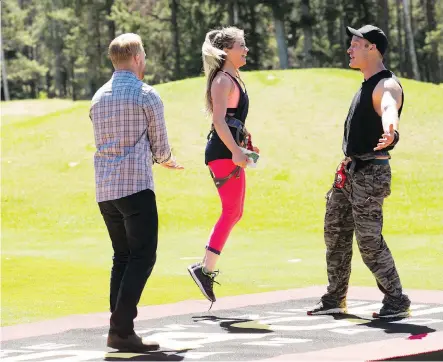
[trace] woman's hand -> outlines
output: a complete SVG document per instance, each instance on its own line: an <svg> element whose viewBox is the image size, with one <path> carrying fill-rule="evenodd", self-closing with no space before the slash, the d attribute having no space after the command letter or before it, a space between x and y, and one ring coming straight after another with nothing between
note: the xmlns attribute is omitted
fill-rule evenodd
<svg viewBox="0 0 443 362"><path fill-rule="evenodd" d="M249 158L243 153L239 147L237 147L237 150L233 153L232 160L234 164L243 168L246 168L248 163Z"/></svg>
<svg viewBox="0 0 443 362"><path fill-rule="evenodd" d="M258 154L260 154L260 151L258 147L254 146L253 147L253 151Z"/></svg>

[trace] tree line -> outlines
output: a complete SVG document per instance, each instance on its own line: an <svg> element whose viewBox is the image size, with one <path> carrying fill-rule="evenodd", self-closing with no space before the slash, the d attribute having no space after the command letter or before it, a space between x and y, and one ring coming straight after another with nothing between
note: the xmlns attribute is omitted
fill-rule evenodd
<svg viewBox="0 0 443 362"><path fill-rule="evenodd" d="M142 38L147 56L146 82L155 84L202 75L201 46L208 30L222 26L235 25L245 30L247 44L250 49L246 70L324 67L348 68L348 57L346 53L349 42L344 26L360 27L365 24L373 24L383 29L391 42L385 63L396 75L439 84L443 78L443 0L139 0L1 0L1 20L2 100L8 97L12 99L56 97L76 100L90 98L112 73L112 65L106 53L111 39L124 32L138 33Z"/></svg>

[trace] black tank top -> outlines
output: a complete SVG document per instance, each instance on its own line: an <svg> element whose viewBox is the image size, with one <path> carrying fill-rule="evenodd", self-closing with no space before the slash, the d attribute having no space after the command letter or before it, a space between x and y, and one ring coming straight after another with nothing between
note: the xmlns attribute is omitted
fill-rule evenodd
<svg viewBox="0 0 443 362"><path fill-rule="evenodd" d="M385 78L393 78L401 85L396 76L390 70L383 70L363 82L361 87L354 97L351 104L344 126L344 135L342 147L343 151L346 156L356 156L369 153L373 153L380 137L384 132L382 123L382 119L375 110L373 106L372 96L373 92L379 81ZM402 91L402 104L398 112L399 116L401 115L404 99L404 95Z"/></svg>
<svg viewBox="0 0 443 362"><path fill-rule="evenodd" d="M205 151L205 164L218 159L232 159L232 154L231 152L220 138L214 129L207 143ZM239 89L240 95L238 104L236 108L227 108L227 114L233 114L233 117L240 120L244 125L248 114L249 104L249 100L246 88L243 90L236 78L232 77L228 72L223 72L226 74L233 80L235 84ZM236 137L236 128L230 127L231 132L235 141Z"/></svg>

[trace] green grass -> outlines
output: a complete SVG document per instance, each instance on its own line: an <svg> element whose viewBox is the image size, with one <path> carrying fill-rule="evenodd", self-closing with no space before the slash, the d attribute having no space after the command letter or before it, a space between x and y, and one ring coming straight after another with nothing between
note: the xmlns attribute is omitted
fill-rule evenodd
<svg viewBox="0 0 443 362"><path fill-rule="evenodd" d="M92 157L94 151L92 127L88 118L89 102L72 103L48 100L28 103L13 102L2 105L2 326L73 314L107 310L111 245L95 201ZM334 170L341 157L341 140L344 121L352 96L361 82L361 74L352 71L318 69L308 70L257 72L243 74L251 100L248 128L261 151L260 168L247 170L247 197L244 217L234 230L220 260L222 286L216 290L218 296L302 287L326 283L325 250L322 233L325 201L324 196L332 183ZM141 305L164 303L203 297L187 275L186 266L192 262L181 257L202 257L208 235L219 214L218 196L203 161L204 146L210 122L202 114L204 79L197 78L157 86L165 105L170 140L179 161L187 168L182 172L174 172L158 167L154 168L160 220L160 239L157 264L141 300ZM441 266L443 258L443 170L442 166L443 142L443 88L403 79L406 101L401 122L401 142L392 154L393 192L386 202L384 235L393 253L405 288L442 289ZM355 249L351 284L375 286L375 282ZM297 263L289 263L288 259L302 259Z"/></svg>

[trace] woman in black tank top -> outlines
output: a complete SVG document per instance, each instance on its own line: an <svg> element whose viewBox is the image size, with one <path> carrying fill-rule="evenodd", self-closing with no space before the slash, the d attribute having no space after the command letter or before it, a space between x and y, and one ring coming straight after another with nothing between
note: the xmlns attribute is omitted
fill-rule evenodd
<svg viewBox="0 0 443 362"><path fill-rule="evenodd" d="M208 114L212 115L212 126L205 152L205 162L209 167L210 171L218 190L222 205L222 214L213 229L207 244L203 262L189 266L188 271L205 297L212 302L216 300L213 290L214 279L218 273L215 269L219 256L232 229L242 216L245 197L245 174L244 170L249 160L240 147L244 147L246 132L245 123L249 106L249 101L246 89L239 76L238 69L246 63L246 57L248 50L245 44L243 31L233 27L208 32L202 48L204 67L207 78L206 101L206 107ZM238 104L228 106L229 97L239 93ZM258 153L259 149L251 147Z"/></svg>

